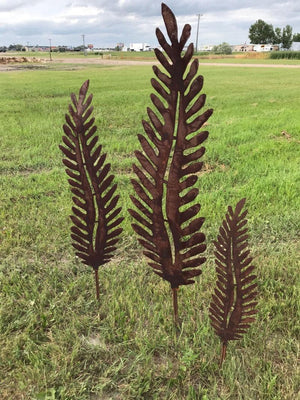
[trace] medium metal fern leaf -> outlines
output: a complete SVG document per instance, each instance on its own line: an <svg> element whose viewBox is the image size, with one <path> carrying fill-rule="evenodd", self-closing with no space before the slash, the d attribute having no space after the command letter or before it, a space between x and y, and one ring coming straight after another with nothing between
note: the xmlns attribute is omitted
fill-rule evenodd
<svg viewBox="0 0 300 400"><path fill-rule="evenodd" d="M85 81L81 88L77 99L75 94L71 94L72 103L69 107L69 114L65 115L66 123L63 128L65 134L62 138L64 145L59 146L65 156L63 160L73 195L73 203L71 219L73 223L71 231L72 244L76 251L76 255L81 259L83 263L93 268L95 273L97 299L99 296L98 268L112 258L118 238L122 230L120 226L123 218L119 216L121 209L117 207L119 196L115 194L117 187L113 182L114 176L110 174L110 164L106 163L106 154L102 152L102 147L98 142L98 136L95 135L97 128L94 124L95 118L91 117L93 110L91 104L93 96L87 96L89 81Z"/></svg>
<svg viewBox="0 0 300 400"><path fill-rule="evenodd" d="M150 265L158 275L169 282L175 297L179 286L193 283L195 277L202 272L198 267L206 260L202 255L206 248L204 235L200 230L205 218L199 217L200 204L194 202L198 194L198 190L195 186L203 163L199 161L206 150L201 145L208 136L208 132L199 130L212 114L211 109L199 114L205 103L206 95L200 94L203 84L203 77L198 75L198 60L192 60L193 52L193 44L189 45L186 53L182 56L182 51L190 35L191 26L186 24L179 39L176 19L173 13L166 5L162 3L162 14L170 41L170 45L161 31L157 27L156 34L159 42L165 52L155 49L156 56L164 69L153 66L155 77L150 81L156 93L150 94L154 109L148 108L147 111L150 122L143 121L145 135L138 136L143 151L134 152L140 164L132 166L138 179L133 179L132 183L136 194L131 199L137 210L128 210L136 222L131 225L139 236L139 241L145 249L144 254L148 257Z"/></svg>

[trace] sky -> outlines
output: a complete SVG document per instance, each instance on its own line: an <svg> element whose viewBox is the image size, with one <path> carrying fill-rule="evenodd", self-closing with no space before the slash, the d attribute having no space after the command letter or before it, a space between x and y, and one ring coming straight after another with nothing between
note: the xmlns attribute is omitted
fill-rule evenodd
<svg viewBox="0 0 300 400"><path fill-rule="evenodd" d="M71 46L82 46L84 34L85 44L92 44L96 47L115 47L117 43L124 43L127 47L131 43L146 43L153 47L157 46L157 40L155 34L156 26L164 31L164 26L161 14L161 0L155 0L59 0L0 0L0 47L15 44L48 46L50 42L54 46L66 45ZM198 14L201 14L199 26L198 47L202 45L215 45L224 42L231 44L238 44L249 43L249 27L259 19L263 20L274 27L284 28L287 24L292 25L293 33L300 33L300 0L289 1L281 0L174 0L164 1L172 10L176 16L180 30L188 22L192 27L191 41L195 43L197 34Z"/></svg>

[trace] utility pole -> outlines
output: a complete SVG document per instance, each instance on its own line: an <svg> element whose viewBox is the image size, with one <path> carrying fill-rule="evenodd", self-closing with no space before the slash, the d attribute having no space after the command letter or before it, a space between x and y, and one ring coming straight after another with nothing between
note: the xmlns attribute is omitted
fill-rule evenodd
<svg viewBox="0 0 300 400"><path fill-rule="evenodd" d="M85 42L85 34L82 34L83 43L83 47L84 55L86 55Z"/></svg>
<svg viewBox="0 0 300 400"><path fill-rule="evenodd" d="M52 61L51 48L51 38L49 38L49 53L50 61Z"/></svg>
<svg viewBox="0 0 300 400"><path fill-rule="evenodd" d="M203 14L199 14L201 13L197 14L198 18L197 29L196 44L196 48L195 51L197 54L198 48L198 39L199 31L200 17L204 15Z"/></svg>

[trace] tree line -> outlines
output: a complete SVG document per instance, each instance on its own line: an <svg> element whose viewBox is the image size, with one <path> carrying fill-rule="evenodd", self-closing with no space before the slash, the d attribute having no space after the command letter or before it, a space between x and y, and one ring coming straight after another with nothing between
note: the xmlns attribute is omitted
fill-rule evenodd
<svg viewBox="0 0 300 400"><path fill-rule="evenodd" d="M27 47L21 44L11 44L7 47L8 46L0 46L0 52L13 51L19 52L23 51L25 52ZM53 47L51 49L51 52L61 52L72 51L77 52L82 51L86 48L82 45L81 46L73 47L71 48L67 46L63 46ZM30 46L31 51L36 51L36 48L42 47L45 48L51 48L48 46L41 46L38 45L34 46Z"/></svg>
<svg viewBox="0 0 300 400"><path fill-rule="evenodd" d="M252 44L274 44L280 45L282 49L290 50L293 42L300 42L300 33L293 34L292 27L288 25L282 29L278 27L274 29L272 24L269 24L259 18L255 23L250 26L249 31L249 39ZM229 54L232 52L231 48L229 44L225 42L217 46L214 46L213 51L218 54ZM13 51L26 51L25 47L21 44L12 44L7 47L5 46L0 46L0 52ZM70 49L65 46L59 46L58 48L51 50L54 51L65 52L66 50L70 51ZM81 51L85 48L81 45L76 47L71 50L73 51ZM119 50L117 47L115 50Z"/></svg>
<svg viewBox="0 0 300 400"><path fill-rule="evenodd" d="M300 40L300 33L293 34L292 27L289 25L287 25L283 28L275 27L275 30L272 24L269 24L259 18L254 24L250 26L249 31L249 39L252 44L276 44L280 45L282 49L290 49L293 41L298 43Z"/></svg>

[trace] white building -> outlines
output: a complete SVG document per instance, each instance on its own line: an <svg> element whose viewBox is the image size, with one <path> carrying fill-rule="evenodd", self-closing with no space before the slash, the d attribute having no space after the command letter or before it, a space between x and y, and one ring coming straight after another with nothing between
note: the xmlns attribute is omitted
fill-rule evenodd
<svg viewBox="0 0 300 400"><path fill-rule="evenodd" d="M300 51L300 42L293 42L290 50L295 51Z"/></svg>
<svg viewBox="0 0 300 400"><path fill-rule="evenodd" d="M276 50L279 50L279 46L278 45L268 44L255 44L253 48L253 51L260 52L268 52Z"/></svg>
<svg viewBox="0 0 300 400"><path fill-rule="evenodd" d="M202 52L205 51L212 51L212 50L214 46L212 45L201 45L198 47L198 51Z"/></svg>
<svg viewBox="0 0 300 400"><path fill-rule="evenodd" d="M150 45L149 45L146 43L130 43L130 45L128 49L127 47L127 51L150 51L151 49Z"/></svg>

